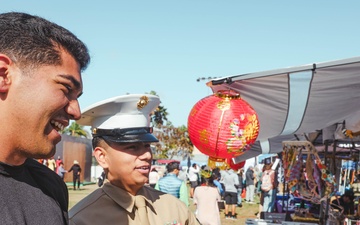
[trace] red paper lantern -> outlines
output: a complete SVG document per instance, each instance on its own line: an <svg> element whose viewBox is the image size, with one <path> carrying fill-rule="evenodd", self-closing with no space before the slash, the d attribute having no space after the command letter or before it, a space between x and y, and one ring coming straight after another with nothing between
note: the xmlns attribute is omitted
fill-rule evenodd
<svg viewBox="0 0 360 225"><path fill-rule="evenodd" d="M244 151L249 150L251 146L255 141L259 132L259 124L258 117L255 111L247 102L242 99L239 94L230 90L228 91L220 91L212 95L205 97L195 104L190 113L188 119L188 128L189 136L193 144L204 154L217 158L232 158L241 155Z"/></svg>

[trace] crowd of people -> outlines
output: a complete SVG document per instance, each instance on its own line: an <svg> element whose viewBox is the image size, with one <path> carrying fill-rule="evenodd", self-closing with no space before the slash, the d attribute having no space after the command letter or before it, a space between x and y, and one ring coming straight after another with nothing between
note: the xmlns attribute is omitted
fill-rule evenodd
<svg viewBox="0 0 360 225"><path fill-rule="evenodd" d="M276 174L271 162L270 158L264 160L264 164L262 172L253 166L249 166L245 172L243 167L237 171L230 168L222 170L218 168L211 168L193 163L190 168L185 167L181 167L178 161L171 162L167 164L165 173L159 173L154 166L148 174L148 180L144 185L171 195L175 197L184 203L188 208L192 204L196 205L195 218L202 224L214 224L218 225L221 224L221 211L219 207L219 202L224 201L224 215L225 219L237 220L236 207L243 207L243 200L249 204L259 204L259 212L273 212L276 194ZM81 169L77 160L74 160L74 163L68 171L63 168L63 162L59 156L56 161L51 159L39 161L57 173L63 179L65 173L73 171L73 189L80 188L80 175ZM101 187L106 178L103 171L99 185ZM260 202L254 203L254 195L259 195ZM345 197L339 200L347 202Z"/></svg>
<svg viewBox="0 0 360 225"><path fill-rule="evenodd" d="M66 173L74 172L72 173L73 181L73 190L76 190L76 186L79 191L80 189L80 185L81 181L80 178L81 172L81 168L78 161L76 160L73 161L73 165L67 170L64 168L64 164L63 161L59 155L55 161L54 157L50 157L49 159L38 159L37 161L42 164L46 166L51 170L58 174L63 181Z"/></svg>
<svg viewBox="0 0 360 225"><path fill-rule="evenodd" d="M180 167L179 162L172 162L167 165L165 174L160 174L154 169L150 172L148 185L156 189L174 196L182 201L188 206L193 203L196 207L195 215L202 224L221 224L220 220L221 212L218 203L224 201L224 215L225 219L237 220L237 216L236 209L243 206L242 202L244 201L248 204L259 204L259 212L272 212L275 210L274 206L277 190L276 171L272 168L273 164L270 158L264 160L261 172L258 167L250 166L244 172L244 167L236 171L230 168L225 169L215 168L210 168L207 166L201 166L195 163L188 168ZM180 179L179 171L185 171L186 179ZM258 195L259 202L255 202L254 196Z"/></svg>
<svg viewBox="0 0 360 225"><path fill-rule="evenodd" d="M211 168L193 163L190 168L185 167L181 167L178 161L171 162L167 164L165 173L159 173L154 166L149 173L148 180L144 185L174 196L181 201L188 207L193 203L196 207L195 217L199 220L201 224L221 224L220 220L221 212L219 206L219 202L224 201L224 215L225 219L237 220L236 207L243 207L243 201L249 204L259 204L259 212L273 212L276 195L276 173L272 166L273 165L270 158L264 160L264 164L261 171L256 167L249 165L245 172L243 167L237 171L230 168L222 170L218 168ZM69 170L64 170L63 163L60 156L54 161L52 156L49 160L37 160L55 172L63 179L65 173L73 171L73 190L80 189L80 178L81 168L78 161L74 160L73 164ZM342 198L333 204L345 205L343 202L347 202L346 193ZM101 187L106 178L104 171L101 177L102 182L98 184ZM259 196L259 202L255 203L254 198L255 194Z"/></svg>

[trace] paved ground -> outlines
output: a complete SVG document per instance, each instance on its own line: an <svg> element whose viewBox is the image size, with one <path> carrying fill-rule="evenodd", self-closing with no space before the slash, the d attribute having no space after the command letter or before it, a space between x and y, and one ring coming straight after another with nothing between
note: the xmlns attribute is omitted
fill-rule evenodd
<svg viewBox="0 0 360 225"><path fill-rule="evenodd" d="M223 210L219 212L221 217L221 221L222 225L239 224L245 224L246 219L249 218L256 218L255 213L258 212L258 204L249 204L245 202L244 202L242 208L238 207L236 208L237 216L237 220L233 220L225 219L224 212ZM74 190L73 191L72 186L68 186L69 188L69 199L70 197L69 205L69 209L72 207L79 201L97 188L97 184L93 184L89 185L81 186L80 190ZM195 211L195 206L191 204L190 208L193 211ZM257 203L259 198L255 197L255 203ZM191 199L190 202L191 203Z"/></svg>

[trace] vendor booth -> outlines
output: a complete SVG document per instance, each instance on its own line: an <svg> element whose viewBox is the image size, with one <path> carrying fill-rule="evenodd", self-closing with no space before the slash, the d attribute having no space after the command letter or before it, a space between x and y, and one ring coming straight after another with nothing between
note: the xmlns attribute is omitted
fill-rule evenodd
<svg viewBox="0 0 360 225"><path fill-rule="evenodd" d="M229 76L215 79L207 83L214 93L223 90L232 90L238 92L243 99L250 104L257 114L260 125L259 133L256 141L250 150L233 159L236 163L262 154L282 152L282 141L286 141L306 135L311 140L314 136L318 135L317 131L322 131L323 139L332 141L336 139L359 140L359 136L347 137L342 133L342 128L353 131L360 131L360 57L356 57L330 62L314 63L307 65L247 74Z"/></svg>
<svg viewBox="0 0 360 225"><path fill-rule="evenodd" d="M304 225L314 224L341 225L360 224L360 218L359 211L360 183L358 178L351 179L351 176L340 176L338 180L335 175L330 170L328 166L331 163L327 159L327 165L325 159L330 157L322 152L318 152L315 146L310 141L284 141L281 161L282 185L278 187L278 192L273 213L264 213L261 219L248 219L246 224L275 224ZM353 160L344 160L341 155L344 151L340 151L335 160L340 166L334 171L338 172L347 169L358 171L357 166L358 158L353 158ZM335 204L348 190L353 194L353 211L345 211L341 204ZM339 191L339 180L343 179L347 185L343 191ZM334 154L330 150L328 154Z"/></svg>
<svg viewBox="0 0 360 225"><path fill-rule="evenodd" d="M246 224L319 224L336 225L341 223L356 224L357 212L353 215L345 215L340 211L331 206L331 202L342 194L347 188L351 189L353 184L347 182L351 177L348 166L347 161L359 162L359 152L355 144L360 141L360 103L360 57L356 57L332 62L318 63L269 71L224 77L213 80L207 83L215 94L226 91L236 93L255 110L258 133L256 140L250 147L236 153L232 160L236 164L261 154L281 153L282 158L281 165L283 174L281 195L278 196L275 215L271 213L264 215L263 219L249 219ZM338 144L347 143L351 146L347 148ZM344 177L347 183L340 183ZM238 136L244 133L233 132ZM207 141L206 137L200 141ZM357 171L357 167L353 171Z"/></svg>

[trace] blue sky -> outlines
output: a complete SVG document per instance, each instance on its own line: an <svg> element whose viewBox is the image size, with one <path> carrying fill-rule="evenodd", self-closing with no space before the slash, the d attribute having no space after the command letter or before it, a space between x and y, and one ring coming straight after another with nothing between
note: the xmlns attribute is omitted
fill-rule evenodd
<svg viewBox="0 0 360 225"><path fill-rule="evenodd" d="M211 0L160 0L124 1L120 0L104 1L65 0L59 1L33 0L1 1L0 12L19 11L38 15L57 23L73 32L88 45L92 59L91 64L83 74L84 94L79 100L82 108L104 99L128 93L135 94L156 91L170 114L168 118L175 126L186 125L189 112L196 102L212 93L205 81L197 82L198 77L218 77L241 74L336 60L360 56L360 32L358 27L360 20L360 1L314 1L307 0L297 1L275 0L271 1Z"/></svg>

